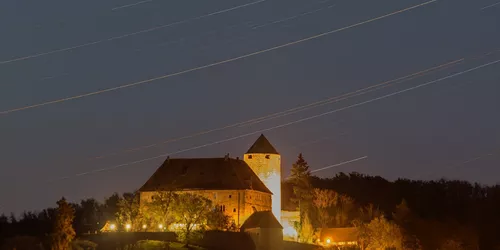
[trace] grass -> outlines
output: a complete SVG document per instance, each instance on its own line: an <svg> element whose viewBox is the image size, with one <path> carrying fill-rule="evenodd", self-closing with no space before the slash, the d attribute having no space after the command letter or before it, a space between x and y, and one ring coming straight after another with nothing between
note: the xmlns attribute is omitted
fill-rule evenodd
<svg viewBox="0 0 500 250"><path fill-rule="evenodd" d="M170 245L170 250L207 250L205 249L200 247L190 246L190 248L183 247L186 245L182 243L171 242L171 243L162 242L164 241L146 240L148 241L142 241L138 242L139 248L139 249L150 250L158 250L169 249L165 246L168 244Z"/></svg>
<svg viewBox="0 0 500 250"><path fill-rule="evenodd" d="M172 242L171 244L170 242L170 246L172 250L186 250L189 248L185 248L184 245L186 244L180 243L176 243ZM198 247L194 246L190 246L190 249L195 250L205 250L205 248Z"/></svg>

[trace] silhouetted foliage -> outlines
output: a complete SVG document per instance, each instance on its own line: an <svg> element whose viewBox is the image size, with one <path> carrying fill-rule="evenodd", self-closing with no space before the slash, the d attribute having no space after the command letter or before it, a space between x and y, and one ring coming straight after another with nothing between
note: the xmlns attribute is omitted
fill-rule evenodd
<svg viewBox="0 0 500 250"><path fill-rule="evenodd" d="M419 245L424 249L434 249L459 247L463 249L500 249L500 237L498 237L498 225L500 225L500 185L488 186L461 181L451 180L421 181L402 179L390 182L378 176L369 176L357 173L339 173L331 178L307 177L311 188L325 190L326 196L321 198L311 213L311 223L317 228L355 225L359 226L368 224L376 218L384 215L388 222L397 224L403 236L403 246L408 249L417 249ZM56 210L52 207L39 211L23 212L18 217L11 215L0 215L0 244L17 242L20 236L25 236L29 239L34 237L41 242L50 235L54 226ZM75 210L73 226L78 235L99 230L107 220L116 221L117 215L125 199L118 194L114 194L101 203L92 199L84 200L77 204L70 204ZM283 182L283 208L294 209L298 206L290 201L299 199L300 191L296 195L293 191L295 185L304 183L305 179L299 178L293 181ZM330 203L322 203L325 199L339 200L340 195L345 197L343 201L347 205L337 212L336 207ZM306 170L297 172L308 175L305 160L301 156L297 162L300 168ZM328 212L320 215L318 207ZM310 196L312 205L314 196ZM317 218L328 218L321 221Z"/></svg>

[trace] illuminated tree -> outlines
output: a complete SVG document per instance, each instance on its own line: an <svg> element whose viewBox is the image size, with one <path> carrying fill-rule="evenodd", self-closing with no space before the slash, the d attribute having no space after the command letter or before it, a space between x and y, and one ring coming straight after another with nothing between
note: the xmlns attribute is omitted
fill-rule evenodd
<svg viewBox="0 0 500 250"><path fill-rule="evenodd" d="M213 209L212 210L208 216L207 225L211 230L218 230L222 231L231 230L232 228L231 217L226 215L225 215L223 211L217 207Z"/></svg>
<svg viewBox="0 0 500 250"><path fill-rule="evenodd" d="M76 234L72 226L75 210L66 202L65 198L63 198L57 202L58 206L57 211L53 234L52 235L52 250L66 250L70 248L70 245Z"/></svg>
<svg viewBox="0 0 500 250"><path fill-rule="evenodd" d="M200 232L204 230L208 220L208 217L213 210L213 203L208 199L198 195L188 193L184 193L174 196L174 203L172 207L172 211L175 219L175 222L179 224L180 228L179 235L180 240L186 243L187 246L191 241L200 236Z"/></svg>
<svg viewBox="0 0 500 250"><path fill-rule="evenodd" d="M338 193L332 190L324 189L314 189L313 193L314 198L313 199L313 204L316 209L317 220L321 227L322 228L326 228L332 223L334 218L332 215L333 206L337 204L338 197Z"/></svg>
<svg viewBox="0 0 500 250"><path fill-rule="evenodd" d="M142 217L140 211L140 197L138 192L133 193L124 193L118 202L117 222L122 225L131 225L131 230L138 230L143 227L141 221Z"/></svg>
<svg viewBox="0 0 500 250"><path fill-rule="evenodd" d="M349 223L351 218L351 214L354 209L354 199L348 196L344 195L339 195L338 197L338 201L335 207L336 211L336 218L335 216L336 225L339 227L347 226Z"/></svg>
<svg viewBox="0 0 500 250"><path fill-rule="evenodd" d="M366 246L366 250L390 249L394 249L398 250L403 249L403 236L399 226L394 223L387 220L383 216L373 219L368 225L362 225L357 227L359 240L361 241L363 246Z"/></svg>
<svg viewBox="0 0 500 250"><path fill-rule="evenodd" d="M142 211L143 219L150 222L156 225L161 224L167 227L174 222L174 216L172 211L172 207L176 197L176 194L172 191L159 191L154 195L152 197L152 201L145 206L144 211Z"/></svg>

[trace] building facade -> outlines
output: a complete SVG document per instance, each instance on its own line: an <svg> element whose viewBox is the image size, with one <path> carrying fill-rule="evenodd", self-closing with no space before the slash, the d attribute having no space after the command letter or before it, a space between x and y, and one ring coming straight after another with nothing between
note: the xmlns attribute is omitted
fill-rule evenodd
<svg viewBox="0 0 500 250"><path fill-rule="evenodd" d="M272 193L272 211L277 220L281 222L281 156L263 134L257 140L250 148L244 156L244 160L259 178L263 181L267 188L269 188Z"/></svg>
<svg viewBox="0 0 500 250"><path fill-rule="evenodd" d="M199 195L209 199L222 211L227 215L231 217L236 226L240 227L254 212L265 211L271 211L279 222L281 215L281 159L279 154L262 134L245 154L243 159L226 157L220 158L187 158L173 159L167 158L164 162L140 189L140 200L141 206L152 201L152 197L159 192L174 191L178 193L187 192Z"/></svg>

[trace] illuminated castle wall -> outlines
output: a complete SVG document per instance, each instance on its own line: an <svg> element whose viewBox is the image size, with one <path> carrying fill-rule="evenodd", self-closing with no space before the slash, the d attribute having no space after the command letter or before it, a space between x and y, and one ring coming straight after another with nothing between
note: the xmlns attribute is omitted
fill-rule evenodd
<svg viewBox="0 0 500 250"><path fill-rule="evenodd" d="M265 137L262 134L244 156L244 160L272 193L272 211L277 220L281 223L281 157L275 149Z"/></svg>

